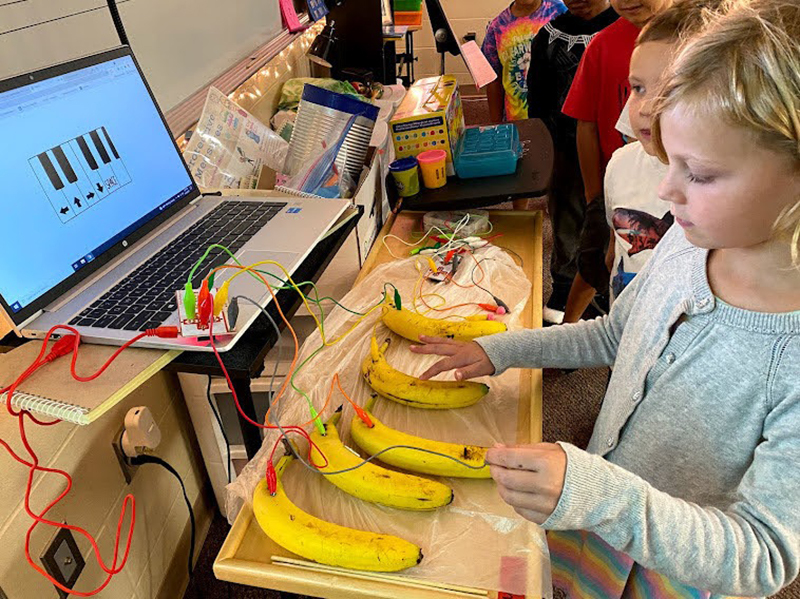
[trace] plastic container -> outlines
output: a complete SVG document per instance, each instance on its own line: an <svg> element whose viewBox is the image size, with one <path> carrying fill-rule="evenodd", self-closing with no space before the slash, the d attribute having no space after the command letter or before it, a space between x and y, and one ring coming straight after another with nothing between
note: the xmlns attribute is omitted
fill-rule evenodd
<svg viewBox="0 0 800 599"><path fill-rule="evenodd" d="M421 11L421 6L422 0L393 0L394 12L401 11L412 11L416 12Z"/></svg>
<svg viewBox="0 0 800 599"><path fill-rule="evenodd" d="M466 128L460 139L455 160L455 167L457 175L462 179L495 176L515 173L518 159L523 155L518 131L515 125L508 123L506 124Z"/></svg>
<svg viewBox="0 0 800 599"><path fill-rule="evenodd" d="M392 174L400 197L408 197L416 195L419 191L419 171L417 159L409 157L393 161L389 166L389 170Z"/></svg>
<svg viewBox="0 0 800 599"><path fill-rule="evenodd" d="M418 11L396 11L394 14L394 25L397 26L421 27L422 23L422 10Z"/></svg>
<svg viewBox="0 0 800 599"><path fill-rule="evenodd" d="M419 154L417 157L422 173L423 182L426 188L433 189L443 187L446 183L447 178L446 169L446 159L447 155L444 150L429 150Z"/></svg>

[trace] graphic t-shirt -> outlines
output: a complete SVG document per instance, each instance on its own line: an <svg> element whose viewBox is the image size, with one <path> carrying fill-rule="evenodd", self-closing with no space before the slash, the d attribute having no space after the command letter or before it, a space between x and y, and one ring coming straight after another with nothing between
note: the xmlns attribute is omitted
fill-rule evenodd
<svg viewBox="0 0 800 599"><path fill-rule="evenodd" d="M498 15L489 26L481 49L495 70L504 88L504 116L506 121L528 119L527 80L532 39L542 26L555 17L565 12L566 8L560 0L542 0L541 6L528 16L517 17L512 14L510 6Z"/></svg>
<svg viewBox="0 0 800 599"><path fill-rule="evenodd" d="M626 103L630 90L628 79L630 60L639 29L624 18L619 19L596 35L589 44L582 58L568 96L563 107L564 114L578 120L597 123L601 151L602 165L605 167L614 152L623 145L624 141L621 133L616 130L615 126Z"/></svg>
<svg viewBox="0 0 800 599"><path fill-rule="evenodd" d="M667 166L656 157L648 155L638 141L624 146L615 152L608 164L605 176L606 219L614 232L615 254L611 275L610 286L612 298L616 298L633 278L646 265L656 246L675 220L670 212L668 203L659 199L657 190L667 171Z"/></svg>
<svg viewBox="0 0 800 599"><path fill-rule="evenodd" d="M611 7L589 20L582 19L568 12L561 15L544 25L534 38L531 51L531 61L528 76L528 118L541 118L549 128L555 147L572 155L576 155L576 121L560 112L565 101L582 56L588 44L597 33L618 19L617 15Z"/></svg>

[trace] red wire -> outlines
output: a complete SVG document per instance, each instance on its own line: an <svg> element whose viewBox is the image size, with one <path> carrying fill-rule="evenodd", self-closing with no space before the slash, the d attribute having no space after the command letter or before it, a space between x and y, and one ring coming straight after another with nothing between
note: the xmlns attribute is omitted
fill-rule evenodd
<svg viewBox="0 0 800 599"><path fill-rule="evenodd" d="M94 596L106 587L113 576L121 572L127 562L129 555L135 521L135 498L130 494L126 495L121 508L115 541L114 559L110 567L106 566L96 542L90 533L80 527L46 519L44 516L68 494L73 484L72 478L66 471L40 466L36 454L28 440L23 421L26 416L37 425L44 426L56 425L59 421L47 422L41 421L25 410L14 411L10 404L17 387L41 367L62 355L51 353L43 359L49 341L54 332L59 329L66 329L75 336L71 350L73 355L70 373L75 379L83 382L95 379L102 374L121 352L147 334L138 335L116 351L97 372L87 377L78 376L75 371L80 335L74 328L59 324L48 331L39 354L32 364L10 385L1 390L0 393L7 393L6 404L9 413L18 418L20 438L32 461L28 462L17 454L6 441L0 438L0 443L14 460L29 468L24 500L24 508L29 517L34 521L26 533L25 546L25 554L28 564L55 586L65 592L81 597ZM39 523L61 528L66 528L84 536L92 546L94 554L101 569L108 574L105 581L93 591L86 592L76 591L65 586L53 578L33 561L30 552L30 539L34 530ZM34 512L30 506L34 477L36 472L56 474L64 477L67 483L65 489L38 514ZM131 507L131 518L125 550L121 563L117 567L122 528L129 503Z"/></svg>

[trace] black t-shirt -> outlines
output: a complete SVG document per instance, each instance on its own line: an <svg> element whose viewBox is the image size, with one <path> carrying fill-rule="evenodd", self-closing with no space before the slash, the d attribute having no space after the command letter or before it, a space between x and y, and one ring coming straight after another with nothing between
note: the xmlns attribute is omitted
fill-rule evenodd
<svg viewBox="0 0 800 599"><path fill-rule="evenodd" d="M543 119L551 133L556 148L575 153L575 141L576 121L560 112L567 96L581 58L589 42L594 35L615 21L619 17L612 8L609 8L590 20L582 19L568 12L557 17L542 27L532 41L531 60L528 75L528 118L539 118Z"/></svg>

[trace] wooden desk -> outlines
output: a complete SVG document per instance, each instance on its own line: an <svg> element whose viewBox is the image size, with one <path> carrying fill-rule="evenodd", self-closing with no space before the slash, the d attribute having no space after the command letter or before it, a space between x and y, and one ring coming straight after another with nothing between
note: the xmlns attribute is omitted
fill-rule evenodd
<svg viewBox="0 0 800 599"><path fill-rule="evenodd" d="M239 514L214 564L214 573L218 579L243 584L320 597L343 599L441 599L457 597L497 597L497 593L475 589L470 592L448 588L433 588L409 578L387 576L381 579L355 572L326 572L310 569L294 568L270 561L273 555L295 557L266 536L257 523L249 506L245 506ZM516 252L523 258L525 272L532 284L531 294L522 316L522 324L527 327L541 327L542 302L542 212L490 211L495 233L504 233L499 244ZM539 442L541 438L541 371L520 370L520 397L528 400L519 402L518 439L521 443ZM410 241L412 232L420 228L421 212L404 212L390 218L384 226L357 279L358 283L377 266L392 259L380 240L389 232Z"/></svg>
<svg viewBox="0 0 800 599"><path fill-rule="evenodd" d="M518 127L521 142L523 146L523 157L519 160L515 174L501 176L469 179L450 177L444 187L434 190L422 188L417 196L404 199L401 205L402 210L448 210L474 208L496 204L516 199L526 199L540 197L547 193L552 175L554 156L552 139L543 121L539 119L527 119L513 123ZM397 200L397 192L393 180L387 180L387 190L390 196L390 204L394 207Z"/></svg>

